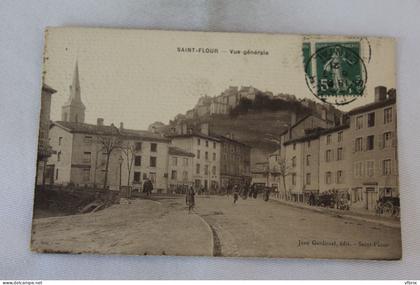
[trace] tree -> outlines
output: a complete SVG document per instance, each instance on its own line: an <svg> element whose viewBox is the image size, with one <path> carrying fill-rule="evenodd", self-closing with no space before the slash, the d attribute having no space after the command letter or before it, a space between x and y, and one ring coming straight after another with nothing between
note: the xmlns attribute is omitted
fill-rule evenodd
<svg viewBox="0 0 420 285"><path fill-rule="evenodd" d="M286 159L284 158L280 158L278 161L278 172L280 176L281 176L283 181L284 193L285 197L287 196L286 181L286 177L291 174L290 171L291 167L287 163Z"/></svg>
<svg viewBox="0 0 420 285"><path fill-rule="evenodd" d="M121 148L121 141L119 137L114 135L98 135L98 142L101 148L102 152L102 153L106 155L105 169L105 173L103 189L106 190L107 183L108 177L109 163L111 155L114 151L115 150Z"/></svg>
<svg viewBox="0 0 420 285"><path fill-rule="evenodd" d="M130 186L131 172L135 157L135 147L131 142L127 141L128 142L123 143L121 147L121 150L125 159L128 173L127 184L127 186Z"/></svg>

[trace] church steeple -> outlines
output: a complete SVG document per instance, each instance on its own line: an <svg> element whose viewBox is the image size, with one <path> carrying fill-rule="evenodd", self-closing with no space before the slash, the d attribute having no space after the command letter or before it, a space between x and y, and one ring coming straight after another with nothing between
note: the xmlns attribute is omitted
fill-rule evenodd
<svg viewBox="0 0 420 285"><path fill-rule="evenodd" d="M84 123L85 111L85 107L81 99L81 93L79 77L79 72L78 63L76 59L74 70L72 83L69 87L69 97L66 103L62 107L62 121L66 121L80 123Z"/></svg>

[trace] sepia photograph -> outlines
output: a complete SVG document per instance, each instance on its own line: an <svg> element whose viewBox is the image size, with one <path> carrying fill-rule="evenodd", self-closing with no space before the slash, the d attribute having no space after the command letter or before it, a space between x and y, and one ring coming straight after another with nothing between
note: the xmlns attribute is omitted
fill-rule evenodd
<svg viewBox="0 0 420 285"><path fill-rule="evenodd" d="M64 27L45 29L41 99L31 242L31 251L45 253L290 258L398 260L402 258L398 162L396 63L394 39L384 37L230 33Z"/></svg>

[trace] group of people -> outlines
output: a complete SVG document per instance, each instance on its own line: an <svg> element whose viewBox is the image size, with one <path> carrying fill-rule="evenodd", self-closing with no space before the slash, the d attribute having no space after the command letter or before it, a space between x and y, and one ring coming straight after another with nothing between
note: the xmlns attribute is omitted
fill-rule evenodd
<svg viewBox="0 0 420 285"><path fill-rule="evenodd" d="M242 199L252 198L256 199L258 195L259 191L258 187L255 184L251 186L249 183L243 184L245 185L240 186L236 183L231 189L228 185L227 192L227 193L229 197L231 192L232 192L234 200L234 204L236 204L239 198L240 197L244 198ZM268 201L271 192L271 188L269 187L264 187L263 191L262 192L264 201Z"/></svg>

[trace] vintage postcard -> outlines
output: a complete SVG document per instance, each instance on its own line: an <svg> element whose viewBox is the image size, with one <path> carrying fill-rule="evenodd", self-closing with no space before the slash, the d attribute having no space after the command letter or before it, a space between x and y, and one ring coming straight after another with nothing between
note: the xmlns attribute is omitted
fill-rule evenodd
<svg viewBox="0 0 420 285"><path fill-rule="evenodd" d="M320 36L83 28L48 28L45 33L45 42L37 166L31 247L35 252L146 255L360 259L394 260L402 257L401 242L399 185L398 176L395 41L389 38L348 36Z"/></svg>

